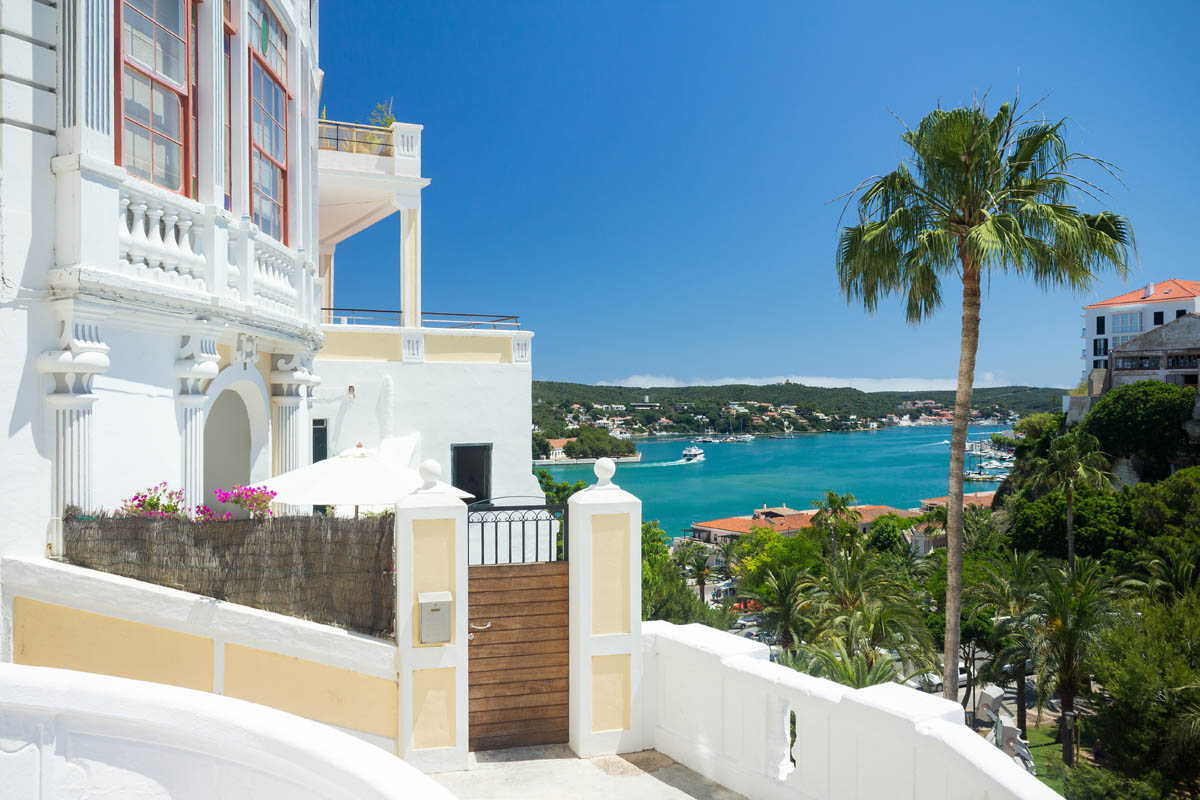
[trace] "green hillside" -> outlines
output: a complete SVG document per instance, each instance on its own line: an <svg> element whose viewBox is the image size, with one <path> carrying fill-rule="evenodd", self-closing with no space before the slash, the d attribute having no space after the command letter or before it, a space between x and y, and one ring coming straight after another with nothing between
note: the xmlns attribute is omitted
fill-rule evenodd
<svg viewBox="0 0 1200 800"><path fill-rule="evenodd" d="M534 380L532 398L535 405L555 406L563 402L586 404L627 404L641 401L648 395L650 401L659 403L686 402L709 405L748 401L795 405L801 411L819 411L829 414L852 414L862 417L876 417L896 412L898 406L908 400L933 400L950 408L954 401L954 391L882 392L865 392L850 388L820 388L797 384L694 386L671 388L598 386L585 384ZM1011 386L975 389L972 406L985 413L995 410L1015 411L1023 416L1038 411L1061 411L1061 397L1067 390L1048 387Z"/></svg>

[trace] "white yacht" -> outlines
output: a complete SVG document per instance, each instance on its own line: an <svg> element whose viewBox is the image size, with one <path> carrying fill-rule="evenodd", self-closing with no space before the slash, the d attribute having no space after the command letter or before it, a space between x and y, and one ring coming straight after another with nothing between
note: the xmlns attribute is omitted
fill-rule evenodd
<svg viewBox="0 0 1200 800"><path fill-rule="evenodd" d="M684 449L682 455L683 461L688 462L699 462L705 460L704 451L701 449L693 445Z"/></svg>

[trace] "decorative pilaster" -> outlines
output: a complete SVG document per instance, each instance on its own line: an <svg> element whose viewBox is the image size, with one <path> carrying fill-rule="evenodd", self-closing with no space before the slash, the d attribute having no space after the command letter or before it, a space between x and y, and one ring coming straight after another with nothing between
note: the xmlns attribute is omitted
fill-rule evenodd
<svg viewBox="0 0 1200 800"><path fill-rule="evenodd" d="M181 471L185 502L190 509L205 503L203 479L204 461L204 418L202 408L207 398L205 392L208 382L215 378L219 370L215 334L196 332L182 337L179 357L175 363L174 375L177 381L177 398L182 414L181 439L182 466Z"/></svg>
<svg viewBox="0 0 1200 800"><path fill-rule="evenodd" d="M54 431L51 524L49 552L52 556L62 556L62 521L64 509L71 506L92 511L92 406L97 398L92 392L93 377L109 368L108 347L102 340L98 323L77 319L71 305L61 304L55 308L60 327L59 348L43 353L37 360L38 372L52 377L54 384L47 400L55 416Z"/></svg>
<svg viewBox="0 0 1200 800"><path fill-rule="evenodd" d="M321 382L309 369L312 356L296 354L278 354L273 356L273 369L271 373L271 391L272 475L279 475L299 468L308 461L307 437L301 407L305 391ZM281 506L280 513L297 513L300 508L295 506Z"/></svg>

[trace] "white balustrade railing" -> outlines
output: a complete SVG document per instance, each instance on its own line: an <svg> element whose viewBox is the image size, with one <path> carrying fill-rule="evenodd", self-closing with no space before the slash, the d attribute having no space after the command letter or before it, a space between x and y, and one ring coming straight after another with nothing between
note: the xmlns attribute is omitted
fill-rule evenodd
<svg viewBox="0 0 1200 800"><path fill-rule="evenodd" d="M123 273L146 280L202 292L207 290L208 261L200 246L204 219L201 205L186 198L142 184L127 183L120 189L118 223L118 268Z"/></svg>
<svg viewBox="0 0 1200 800"><path fill-rule="evenodd" d="M963 709L958 704L892 682L856 690L769 662L766 646L700 625L677 626L663 621L642 624L644 743L693 770L748 797L815 800L886 797L901 800L1048 800L1059 796L963 723Z"/></svg>
<svg viewBox="0 0 1200 800"><path fill-rule="evenodd" d="M316 268L300 250L293 250L261 232L246 218L237 219L219 211L207 210L195 201L130 178L120 186L118 224L118 272L147 282L238 300L262 311L293 317L307 323L318 323L320 282L316 276Z"/></svg>

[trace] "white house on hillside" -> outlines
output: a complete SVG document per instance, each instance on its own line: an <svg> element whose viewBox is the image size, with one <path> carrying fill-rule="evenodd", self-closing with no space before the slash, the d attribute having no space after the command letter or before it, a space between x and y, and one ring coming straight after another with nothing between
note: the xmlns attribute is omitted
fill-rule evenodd
<svg viewBox="0 0 1200 800"><path fill-rule="evenodd" d="M1139 289L1083 307L1084 326L1082 331L1083 345L1083 380L1087 378L1092 369L1109 369L1109 351L1145 332L1169 322L1187 313L1200 311L1200 281L1172 279L1151 284Z"/></svg>

